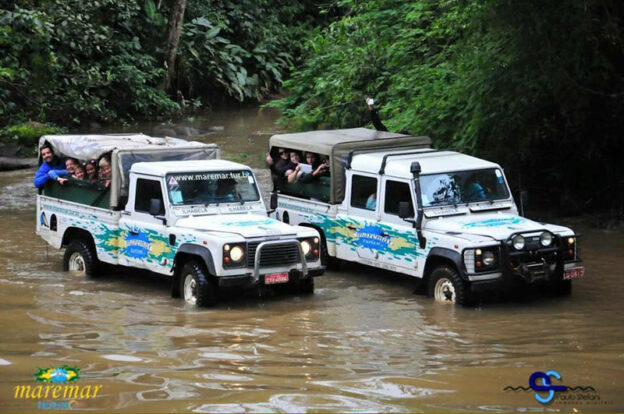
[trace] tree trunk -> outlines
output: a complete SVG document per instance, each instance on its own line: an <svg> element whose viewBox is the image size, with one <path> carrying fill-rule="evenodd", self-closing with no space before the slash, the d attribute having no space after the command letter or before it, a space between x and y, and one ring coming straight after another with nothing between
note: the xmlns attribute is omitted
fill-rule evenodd
<svg viewBox="0 0 624 414"><path fill-rule="evenodd" d="M175 77L176 73L176 69L175 65L177 52L183 24L186 5L186 0L175 0L172 5L167 36L166 70L165 79L163 83L163 89L168 92L171 88L171 83Z"/></svg>

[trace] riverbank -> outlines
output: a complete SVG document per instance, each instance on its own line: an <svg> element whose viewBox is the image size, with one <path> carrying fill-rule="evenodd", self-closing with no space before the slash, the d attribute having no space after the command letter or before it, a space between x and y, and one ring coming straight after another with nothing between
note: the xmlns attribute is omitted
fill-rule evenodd
<svg viewBox="0 0 624 414"><path fill-rule="evenodd" d="M9 171L23 169L33 168L37 166L37 158L18 158L0 157L0 171Z"/></svg>

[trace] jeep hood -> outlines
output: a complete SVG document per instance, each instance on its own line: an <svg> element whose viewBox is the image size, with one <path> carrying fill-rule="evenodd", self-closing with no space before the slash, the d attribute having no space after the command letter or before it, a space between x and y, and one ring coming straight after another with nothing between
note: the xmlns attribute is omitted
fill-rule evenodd
<svg viewBox="0 0 624 414"><path fill-rule="evenodd" d="M512 234L517 232L547 230L544 225L520 216L501 213L486 213L461 216L444 217L427 221L426 226L426 230L436 231L445 233L450 232L458 235L463 234L468 234L487 237L499 240L504 240Z"/></svg>
<svg viewBox="0 0 624 414"><path fill-rule="evenodd" d="M266 216L251 214L237 214L233 215L217 215L181 218L176 222L176 226L193 230L202 231L212 231L226 233L234 233L246 238L251 238L269 236L296 235L296 228Z"/></svg>

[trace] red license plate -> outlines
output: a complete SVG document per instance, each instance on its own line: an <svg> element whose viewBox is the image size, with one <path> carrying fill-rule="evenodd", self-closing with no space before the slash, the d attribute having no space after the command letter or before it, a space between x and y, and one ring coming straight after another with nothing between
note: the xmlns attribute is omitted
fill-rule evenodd
<svg viewBox="0 0 624 414"><path fill-rule="evenodd" d="M584 268L582 267L577 267L579 268L575 268L569 269L564 271L563 278L563 280L567 280L576 279L582 278L584 274Z"/></svg>
<svg viewBox="0 0 624 414"><path fill-rule="evenodd" d="M287 283L289 280L289 274L287 273L273 273L275 274L271 274L265 275L265 284L267 285L272 284Z"/></svg>

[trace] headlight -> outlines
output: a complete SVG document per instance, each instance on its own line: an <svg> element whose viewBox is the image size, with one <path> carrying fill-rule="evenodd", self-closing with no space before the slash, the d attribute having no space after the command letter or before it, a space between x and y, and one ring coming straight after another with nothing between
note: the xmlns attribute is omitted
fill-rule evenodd
<svg viewBox="0 0 624 414"><path fill-rule="evenodd" d="M244 265L245 251L245 244L227 244L223 246L223 262L224 266L231 267Z"/></svg>
<svg viewBox="0 0 624 414"><path fill-rule="evenodd" d="M305 240L301 242L302 249L304 254L304 256L308 256L309 253L311 249L310 243L306 240Z"/></svg>
<svg viewBox="0 0 624 414"><path fill-rule="evenodd" d="M574 237L569 237L566 239L567 245L568 246L564 246L564 259L567 260L574 260L576 257L576 238Z"/></svg>
<svg viewBox="0 0 624 414"><path fill-rule="evenodd" d="M491 271L497 268L498 247L487 247L485 248L478 248L473 250L474 254L474 271L476 272ZM467 263L467 268L470 269L471 265Z"/></svg>
<svg viewBox="0 0 624 414"><path fill-rule="evenodd" d="M485 251L482 256L482 261L484 266L490 267L495 265L496 261L496 257L493 251Z"/></svg>
<svg viewBox="0 0 624 414"><path fill-rule="evenodd" d="M234 246L230 251L230 257L233 262L238 262L243 259L244 254L244 250L239 246Z"/></svg>
<svg viewBox="0 0 624 414"><path fill-rule="evenodd" d="M552 243L553 240L552 235L550 232L543 232L540 237L540 244L544 247L549 247Z"/></svg>
<svg viewBox="0 0 624 414"><path fill-rule="evenodd" d="M319 244L320 241L318 237L312 237L310 238L300 239L301 246L304 256L307 261L314 261L318 260L319 254L320 249Z"/></svg>
<svg viewBox="0 0 624 414"><path fill-rule="evenodd" d="M522 250L525 246L525 241L524 237L520 235L516 235L512 240L512 244L515 250Z"/></svg>

